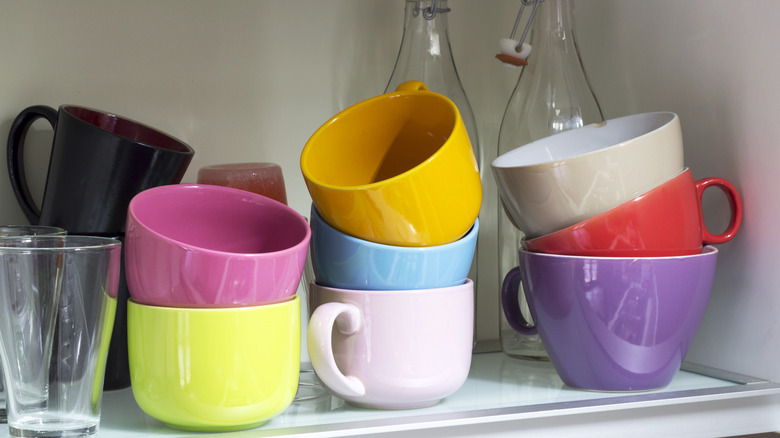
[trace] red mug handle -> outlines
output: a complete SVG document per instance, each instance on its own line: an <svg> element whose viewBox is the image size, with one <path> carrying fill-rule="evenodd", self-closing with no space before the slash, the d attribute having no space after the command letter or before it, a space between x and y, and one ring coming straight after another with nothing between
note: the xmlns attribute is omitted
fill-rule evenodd
<svg viewBox="0 0 780 438"><path fill-rule="evenodd" d="M736 234L741 225L743 212L741 199L735 187L728 181L722 178L713 177L698 180L695 184L699 199L700 216L702 233L702 240L704 244L718 244L727 242L733 238ZM705 226L702 205L703 194L706 189L712 186L720 188L728 198L731 215L729 225L723 233L716 235L710 233Z"/></svg>

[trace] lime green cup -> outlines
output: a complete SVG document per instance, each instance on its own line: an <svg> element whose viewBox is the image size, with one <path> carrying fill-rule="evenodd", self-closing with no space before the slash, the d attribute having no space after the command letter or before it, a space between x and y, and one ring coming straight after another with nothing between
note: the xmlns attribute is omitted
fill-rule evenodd
<svg viewBox="0 0 780 438"><path fill-rule="evenodd" d="M173 428L196 431L230 431L257 427L283 411L291 404L297 390L300 361L300 299L294 296L286 301L251 307L211 308L177 308L142 305L128 300L128 347L132 390L136 401L143 411Z"/></svg>

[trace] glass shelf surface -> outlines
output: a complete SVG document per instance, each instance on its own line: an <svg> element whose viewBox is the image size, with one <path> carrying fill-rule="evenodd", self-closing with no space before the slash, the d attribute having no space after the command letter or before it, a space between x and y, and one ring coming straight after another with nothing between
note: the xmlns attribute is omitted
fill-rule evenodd
<svg viewBox="0 0 780 438"><path fill-rule="evenodd" d="M537 415L566 415L567 411L619 409L623 404L640 402L679 403L726 394L741 394L746 397L752 389L780 393L780 385L762 380L689 364L680 371L666 388L651 391L614 393L579 390L565 386L558 376L550 362L537 362L514 359L499 352L474 354L469 378L457 392L434 406L420 409L402 410L375 410L353 407L328 394L302 402L295 402L284 412L258 428L225 434L231 436L315 435L326 430L331 436L339 436L338 431L350 431L346 435L355 435L359 431L414 427L436 427L435 424L451 424L466 420L472 422L491 421L491 417L514 414ZM198 436L203 434L172 429L145 414L134 401L130 388L117 391L109 391L104 394L100 433L101 437L168 436ZM0 436L8 436L8 430L3 427Z"/></svg>

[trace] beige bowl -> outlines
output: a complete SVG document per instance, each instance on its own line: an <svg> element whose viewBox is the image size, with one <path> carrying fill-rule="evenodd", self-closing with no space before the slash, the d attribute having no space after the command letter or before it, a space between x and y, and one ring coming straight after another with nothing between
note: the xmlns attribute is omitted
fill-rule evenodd
<svg viewBox="0 0 780 438"><path fill-rule="evenodd" d="M519 147L496 158L491 165L499 190L504 210L515 226L530 238L541 236L564 228L609 210L646 192L681 173L684 169L683 145L679 117L673 112L655 112L626 116L556 134Z"/></svg>

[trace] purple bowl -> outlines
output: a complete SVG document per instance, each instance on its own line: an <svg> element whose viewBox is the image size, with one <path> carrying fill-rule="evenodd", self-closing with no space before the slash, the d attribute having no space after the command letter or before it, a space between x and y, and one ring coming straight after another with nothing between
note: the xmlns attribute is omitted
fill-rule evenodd
<svg viewBox="0 0 780 438"><path fill-rule="evenodd" d="M714 280L718 250L711 246L705 246L701 254L671 257L588 257L537 253L519 250L520 264L506 275L502 288L502 304L507 320L516 331L525 334L539 334L554 366L564 383L575 388L604 391L631 391L657 389L667 386L679 369L704 315ZM521 280L535 325L531 325L523 318L519 307L517 290Z"/></svg>

